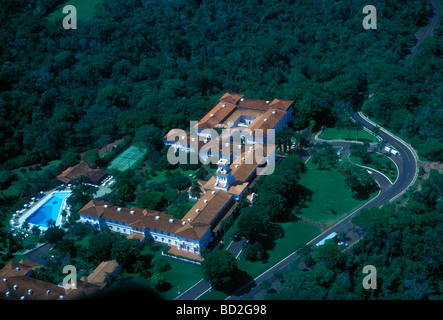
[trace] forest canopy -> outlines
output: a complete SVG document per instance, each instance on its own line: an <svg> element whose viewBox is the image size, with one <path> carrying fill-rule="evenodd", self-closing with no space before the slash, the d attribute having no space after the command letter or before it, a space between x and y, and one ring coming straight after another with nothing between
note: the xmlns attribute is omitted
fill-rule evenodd
<svg viewBox="0 0 443 320"><path fill-rule="evenodd" d="M433 71L442 69L442 46L441 27L437 35L428 39L421 55L408 61L404 60L415 42L414 32L426 23L430 14L428 0L399 1L395 0L374 0L373 4L378 10L378 30L362 29L362 9L366 2L362 0L348 1L311 0L289 1L263 0L202 1L168 0L104 0L96 6L94 18L79 21L77 30L63 30L61 19L55 22L47 17L65 3L60 0L21 1L3 0L0 12L2 27L0 31L0 140L0 169L10 169L60 158L66 150L84 151L99 148L109 142L127 135L136 136L139 129L157 128L158 138L173 127L185 128L188 121L199 119L225 91L239 92L250 97L265 99L278 98L295 100L292 126L297 130L306 128L313 119L317 125L334 126L338 116L350 106L350 99L360 92L375 93L365 106L365 111L379 119L382 124L413 139L413 145L429 159L442 160L441 129L443 84L440 73Z"/></svg>

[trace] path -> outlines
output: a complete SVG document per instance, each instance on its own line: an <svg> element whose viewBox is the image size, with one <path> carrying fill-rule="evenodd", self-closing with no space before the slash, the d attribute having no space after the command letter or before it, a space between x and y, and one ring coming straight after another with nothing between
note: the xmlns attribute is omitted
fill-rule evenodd
<svg viewBox="0 0 443 320"><path fill-rule="evenodd" d="M438 0L433 0L429 2L433 8L434 14L429 21L427 26L423 27L420 31L415 34L417 40L418 40L416 44L412 49L410 54L406 57L406 61L417 56L421 51L421 45L424 39L434 34L434 32L438 24L440 13L440 9L439 5Z"/></svg>
<svg viewBox="0 0 443 320"><path fill-rule="evenodd" d="M396 149L400 151L400 155L396 160L399 164L399 178L392 186L386 177L374 171L374 177L380 185L380 194L367 203L309 242L308 245L314 245L326 237L333 232L339 233L344 232L352 236L352 240L348 242L351 245L361 237L355 231L355 225L351 222L352 218L365 209L376 207L380 207L387 201L392 201L405 192L408 187L414 183L417 175L417 157L414 150L395 136L381 128L379 136L384 140L393 145ZM277 271L284 273L288 271L291 262L299 258L298 253L294 252L288 256L227 298L227 300L233 300L246 299L258 297L262 290L259 285L262 281L266 280L272 284L274 281L274 273ZM363 117L360 113L356 112L352 116L354 120L359 122L369 129L373 127L373 123ZM350 142L334 142L334 144L345 144Z"/></svg>

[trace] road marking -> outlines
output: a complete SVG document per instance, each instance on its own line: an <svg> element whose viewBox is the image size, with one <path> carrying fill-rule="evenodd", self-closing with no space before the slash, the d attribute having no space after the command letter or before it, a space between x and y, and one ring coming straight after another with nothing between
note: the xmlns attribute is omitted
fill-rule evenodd
<svg viewBox="0 0 443 320"><path fill-rule="evenodd" d="M323 236L326 232L327 233L333 232L331 230L339 224L343 223L348 220L352 218L356 215L356 213L369 205L379 197L381 193L381 188L378 194L372 199L368 202L359 208L355 210L344 218L313 239L306 244L308 245L313 243ZM281 260L258 276L241 288L236 291L225 299L226 301L235 294L241 290L257 280L264 274L275 268L278 265L282 263L297 253L298 249L290 254L285 258ZM389 133L384 128L380 127L380 131L382 131L396 140L401 144L404 144L410 150L416 160L415 150L409 147L405 142ZM403 192L396 196L389 201L392 201L406 191L406 190L411 184L403 191ZM359 110L358 114L364 119L367 118ZM375 123L368 119L367 119L367 122L372 123L375 127ZM417 175L417 169L415 173L415 179ZM398 176L401 174L398 170ZM378 207L383 207L383 203L382 205Z"/></svg>
<svg viewBox="0 0 443 320"><path fill-rule="evenodd" d="M202 278L201 280L196 283L191 287L185 291L181 294L179 295L175 298L173 299L175 300L186 293L187 292L199 284L206 279Z"/></svg>
<svg viewBox="0 0 443 320"><path fill-rule="evenodd" d="M348 161L349 161L353 164L360 167L374 171L385 177L388 182L392 185L396 182L391 182L391 180L384 174L378 170L377 170L373 168L357 164L352 161L349 157L351 155L348 155ZM375 178L374 179L379 185L381 189L381 186ZM398 179L398 175L397 173L397 177L395 181ZM397 168L397 172L399 172L398 170L398 166ZM396 166L395 162L394 163Z"/></svg>
<svg viewBox="0 0 443 320"><path fill-rule="evenodd" d="M412 186L415 182L417 178L418 174L418 156L415 150L408 144L400 138L396 136L384 128L380 126L380 131L383 132L388 135L396 141L396 142L405 147L411 152L415 161L413 161L415 164L415 169L414 176L412 180L408 186L401 192L392 198L390 201L391 202L405 193L408 188ZM374 122L367 117L360 111L356 112L361 118L370 123L373 125L377 125Z"/></svg>
<svg viewBox="0 0 443 320"><path fill-rule="evenodd" d="M198 300L198 298L199 298L207 292L212 289L212 286L210 286L210 287L198 296L193 300Z"/></svg>
<svg viewBox="0 0 443 320"><path fill-rule="evenodd" d="M333 228L342 223L354 217L356 213L369 205L379 197L381 193L381 187L378 193L375 197L365 204L359 208L358 208L338 222L307 243L307 245L313 243L323 236L326 233L331 233ZM401 145L405 146L410 150L414 157L415 161L415 165L416 169L413 181L403 192L392 198L391 198L390 202L394 200L401 195L414 183L417 176L418 169L417 162L418 157L416 154L414 149L410 147L407 143L392 134L383 128L381 126L379 130L384 132L395 140ZM273 269L276 269L278 265L282 264L293 256L297 254L298 249L293 252L278 262L245 285L227 297L225 300L229 299L238 292L252 283L256 281L265 274L269 272ZM359 110L358 114L365 120L369 123L375 125L369 118L365 117ZM210 287L193 300L196 300L199 298L213 287ZM192 287L185 291L182 295L197 285L205 279L202 279ZM398 171L397 180L401 172ZM309 157L305 163L311 158ZM174 300L181 296L181 295L174 299ZM281 270L284 266L283 267L277 270ZM408 154L407 156L409 161ZM382 204L380 207L384 205ZM270 276L266 277L269 278Z"/></svg>

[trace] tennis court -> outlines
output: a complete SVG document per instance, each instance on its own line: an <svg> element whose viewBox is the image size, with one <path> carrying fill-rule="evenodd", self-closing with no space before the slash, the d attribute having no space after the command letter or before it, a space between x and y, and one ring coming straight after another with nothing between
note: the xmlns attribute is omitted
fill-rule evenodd
<svg viewBox="0 0 443 320"><path fill-rule="evenodd" d="M145 155L146 151L145 149L142 149L135 146L131 146L123 152L112 161L108 167L108 169L116 169L120 171L123 171L128 169L135 165L138 160L139 160Z"/></svg>

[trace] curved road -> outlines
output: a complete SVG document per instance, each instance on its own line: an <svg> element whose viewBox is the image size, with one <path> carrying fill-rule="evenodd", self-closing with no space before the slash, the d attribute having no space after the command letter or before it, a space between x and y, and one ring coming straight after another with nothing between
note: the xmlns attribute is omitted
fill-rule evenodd
<svg viewBox="0 0 443 320"><path fill-rule="evenodd" d="M386 201L392 201L405 192L407 188L415 182L417 175L417 162L418 158L414 150L403 141L386 130L381 127L378 136L382 139L389 145L394 147L400 154L396 156L390 156L396 164L398 168L398 177L393 185L385 176L374 170L372 170L374 178L378 182L380 189L378 196L347 216L336 224L309 242L308 245L314 245L333 232L339 233L344 232L348 233L355 229L355 225L351 221L358 213L365 209L376 207L381 207ZM263 280L268 280L271 284L274 279L274 274L277 270L283 273L288 272L290 263L300 257L294 252L269 269L242 288L237 291L226 299L233 300L247 299L260 293L261 289L259 285ZM209 289L211 284L203 279L175 299L180 300L193 300L197 299ZM364 116L361 112L352 112L352 119L360 123L366 128L370 130L376 125ZM347 153L352 142L344 141L336 141L331 143L336 147L343 147L343 154ZM238 248L237 251L241 249L242 240L232 244L230 246Z"/></svg>
<svg viewBox="0 0 443 320"><path fill-rule="evenodd" d="M414 150L403 141L386 130L381 127L378 136L388 144L398 150L400 154L396 156L392 155L391 157L397 165L399 171L397 180L393 184L383 175L378 172L373 170L373 175L380 187L380 191L378 195L370 201L309 242L308 245L314 245L333 232L339 233L344 232L348 233L353 230L355 226L351 221L358 213L365 209L376 207L381 207L385 202L394 200L402 194L415 182L417 175L417 162L418 158ZM227 298L229 300L247 299L260 293L261 289L259 285L264 279L272 283L274 279L274 274L277 270L283 273L288 272L290 263L300 256L295 252L290 255L256 278L251 282ZM360 123L366 128L370 130L376 125L364 116L361 112L353 112L352 115L353 120ZM348 152L351 142L343 141L338 141L331 143L336 147L344 147L344 154Z"/></svg>
<svg viewBox="0 0 443 320"><path fill-rule="evenodd" d="M418 41L416 45L412 48L411 53L405 58L408 60L414 57L421 52L421 44L424 39L429 36L433 35L434 31L438 24L440 12L440 9L439 4L437 0L431 0L430 2L432 7L433 7L434 14L430 19L427 26L424 27L420 32L416 33L416 38Z"/></svg>
<svg viewBox="0 0 443 320"><path fill-rule="evenodd" d="M415 181L417 177L418 167L417 163L418 157L416 153L408 144L385 129L381 128L378 135L382 139L390 146L394 147L400 154L396 156L391 154L391 158L397 166L398 170L398 177L394 184L391 184L385 176L373 170L373 175L380 187L379 195L309 242L308 245L314 245L333 232L339 233L343 231L348 232L355 228L351 221L353 217L363 210L371 208L376 206L381 207L385 202L394 200L405 192ZM268 280L271 284L274 280L273 274L277 271L284 273L289 270L289 264L299 257L295 251L242 288L237 291L227 298L227 300L234 300L247 299L255 296L260 293L261 289L259 285L263 280ZM430 2L434 10L434 14L427 26L423 28L421 32L416 34L418 42L405 59L410 59L418 54L421 42L427 37L433 34L439 20L440 10L439 5L437 0L431 0ZM203 279L192 287L177 297L176 300L194 300L198 298L210 289L210 283ZM371 131L376 124L367 118L359 111L355 111L350 115L354 121L358 122ZM232 244L230 251L236 256L240 251L244 239ZM343 146L345 151L349 146L349 142L333 142L333 146Z"/></svg>

